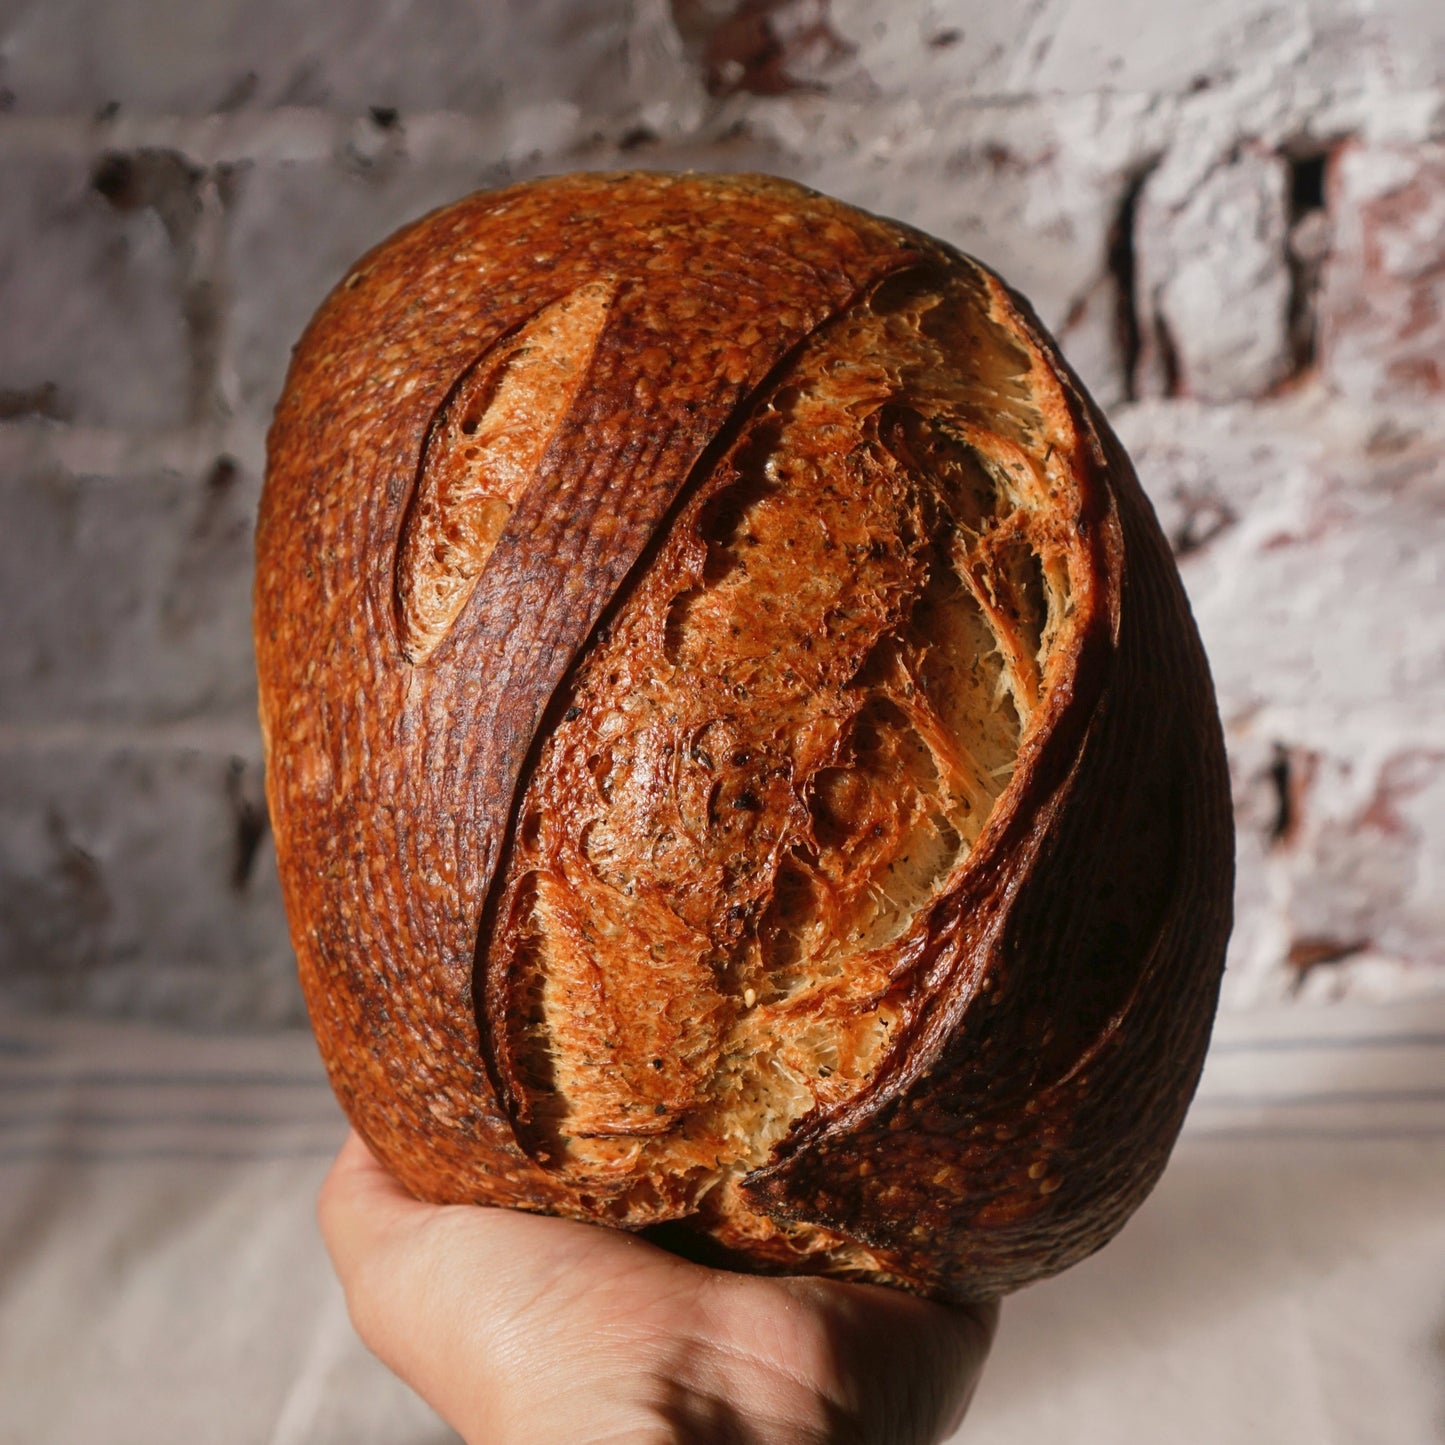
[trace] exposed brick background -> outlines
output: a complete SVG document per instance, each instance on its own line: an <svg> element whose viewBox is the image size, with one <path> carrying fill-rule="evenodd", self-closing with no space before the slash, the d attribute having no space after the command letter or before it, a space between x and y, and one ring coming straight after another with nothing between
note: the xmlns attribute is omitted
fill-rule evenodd
<svg viewBox="0 0 1445 1445"><path fill-rule="evenodd" d="M1032 299L1121 430L1173 541L1212 656L1230 740L1240 831L1238 912L1227 1003L1445 989L1445 9L1433 0L1212 0L1184 8L1145 0L497 0L340 0L324 7L252 0L25 0L0 7L0 995L31 1005L260 1024L299 1016L262 804L248 634L250 531L264 457L264 429L296 334L344 265L405 220L471 189L556 170L629 166L773 170L934 231L997 266Z"/></svg>

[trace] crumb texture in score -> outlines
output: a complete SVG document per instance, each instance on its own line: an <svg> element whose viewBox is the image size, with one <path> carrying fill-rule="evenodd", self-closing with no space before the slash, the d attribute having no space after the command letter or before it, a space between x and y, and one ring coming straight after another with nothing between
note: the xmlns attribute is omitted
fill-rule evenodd
<svg viewBox="0 0 1445 1445"><path fill-rule="evenodd" d="M599 281L583 285L540 311L517 331L487 351L463 375L434 419L424 448L416 489L404 524L397 562L395 588L402 649L412 663L424 662L442 642L466 604L518 500L538 479L551 439L572 408L585 379L614 296L610 283Z"/></svg>

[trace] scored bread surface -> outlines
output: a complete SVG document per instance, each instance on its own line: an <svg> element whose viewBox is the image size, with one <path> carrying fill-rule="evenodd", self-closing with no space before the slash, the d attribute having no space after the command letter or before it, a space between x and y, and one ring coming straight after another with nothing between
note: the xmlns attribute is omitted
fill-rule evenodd
<svg viewBox="0 0 1445 1445"><path fill-rule="evenodd" d="M757 404L667 532L636 588L578 666L522 800L497 923L488 943L489 1016L506 1021L493 1043L532 1154L591 1193L607 1215L637 1223L689 1214L718 1182L760 1165L797 1116L851 1098L868 1080L905 1005L897 986L918 915L967 856L1005 787L1068 621L1070 539L1055 518L1068 478L1034 461L1050 444L1026 388L1027 356L988 326L962 339L957 318L979 308L977 289L905 275L884 283L811 336Z"/></svg>
<svg viewBox="0 0 1445 1445"><path fill-rule="evenodd" d="M1062 1267L1105 1241L1158 1177L1199 1070L1228 923L1229 831L1221 745L1203 658L1164 543L1122 453L1021 303L986 269L919 235L770 179L631 176L566 178L466 200L417 224L359 263L303 338L274 428L258 545L257 636L277 851L313 1022L340 1098L372 1148L423 1198L507 1203L644 1228L740 1265L874 1278L949 1298L982 1298Z"/></svg>

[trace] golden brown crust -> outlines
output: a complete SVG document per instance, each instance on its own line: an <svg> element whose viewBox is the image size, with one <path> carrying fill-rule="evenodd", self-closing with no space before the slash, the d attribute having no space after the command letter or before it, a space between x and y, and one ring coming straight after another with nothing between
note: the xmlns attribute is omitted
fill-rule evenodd
<svg viewBox="0 0 1445 1445"><path fill-rule="evenodd" d="M1170 557L1124 455L1023 305L983 268L925 237L765 177L573 176L470 198L416 223L356 265L302 338L274 427L258 538L257 643L270 798L288 911L316 1033L340 1099L370 1144L414 1193L696 1231L747 1265L872 1277L957 1300L993 1294L1064 1266L1109 1238L1162 1169L1201 1063L1228 924L1230 837L1222 748L1204 661Z"/></svg>

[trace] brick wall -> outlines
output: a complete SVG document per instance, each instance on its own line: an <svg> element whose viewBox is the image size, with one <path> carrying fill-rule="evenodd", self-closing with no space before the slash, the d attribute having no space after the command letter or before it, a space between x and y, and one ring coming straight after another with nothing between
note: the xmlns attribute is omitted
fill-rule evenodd
<svg viewBox="0 0 1445 1445"><path fill-rule="evenodd" d="M1032 298L1123 433L1175 546L1214 662L1232 753L1240 830L1239 918L1227 988L1229 1003L1445 988L1445 91L1445 9L1431 0L1213 0L1187 7L1134 0L554 0L347 0L322 7L258 0L46 0L0 10L0 987L30 1006L169 1015L207 1022L269 1022L299 1016L264 816L248 640L250 537L268 418L294 337L343 266L406 219L471 189L556 170L628 166L772 170L924 227L993 262Z"/></svg>

